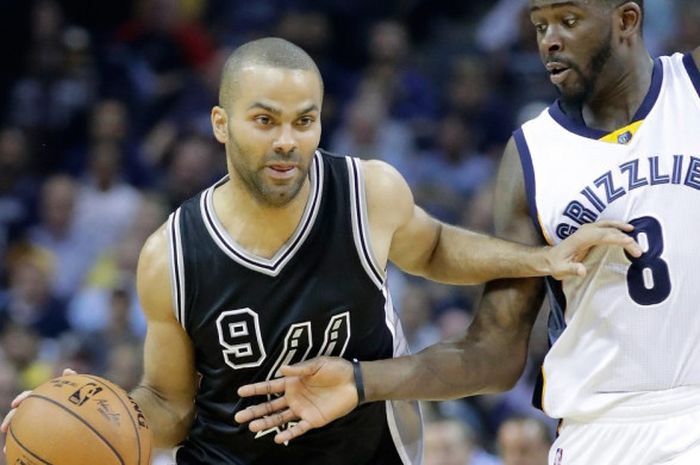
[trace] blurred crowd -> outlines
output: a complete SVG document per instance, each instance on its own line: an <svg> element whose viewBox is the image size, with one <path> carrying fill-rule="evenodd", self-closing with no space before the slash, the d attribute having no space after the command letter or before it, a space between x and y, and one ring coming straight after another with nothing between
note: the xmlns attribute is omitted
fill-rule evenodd
<svg viewBox="0 0 700 465"><path fill-rule="evenodd" d="M220 69L227 55L242 42L268 35L281 36L303 47L316 60L325 81L322 147L338 153L386 160L408 179L418 204L438 219L482 231L491 231L492 183L500 154L513 129L545 108L556 96L539 60L526 0L392 0L100 0L6 0L0 3L0 44L4 64L0 82L0 415L6 414L13 396L56 375L65 367L101 375L130 390L139 381L144 323L135 293L134 276L140 247L172 210L225 173L224 151L212 137L208 114L217 101ZM551 439L553 425L530 406L530 395L547 342L541 322L534 333L529 366L519 384L508 393L426 405L428 465L543 464L546 460L508 459L508 443L527 436L535 458ZM390 285L413 351L419 350L443 338L458 336L469 323L480 289L434 285L390 269ZM646 0L645 37L653 55L690 49L700 44L700 3L696 0Z"/></svg>

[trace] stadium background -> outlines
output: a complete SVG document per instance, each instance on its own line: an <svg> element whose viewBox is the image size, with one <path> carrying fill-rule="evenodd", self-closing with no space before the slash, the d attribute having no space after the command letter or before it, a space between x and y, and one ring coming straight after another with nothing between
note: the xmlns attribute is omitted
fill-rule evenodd
<svg viewBox="0 0 700 465"><path fill-rule="evenodd" d="M306 49L318 63L325 81L322 147L341 153L385 160L398 168L412 186L417 202L439 219L484 231L491 230L492 181L499 157L512 129L544 108L556 95L540 63L525 0L476 1L428 0L100 0L1 0L0 5L0 109L0 415L7 413L12 397L59 373L63 367L103 375L129 390L139 381L144 327L134 290L134 272L140 246L172 209L222 175L225 169L223 151L210 134L209 110L217 101L219 71L227 54L244 41L267 35L283 36ZM543 418L529 404L532 386L547 345L542 322L538 322L526 371L517 386L508 393L424 406L428 417L454 417L471 431L463 441L475 443L465 465L500 463L480 450L497 453L494 438L500 424L513 415ZM413 351L461 332L469 322L480 289L433 285L391 270L391 288ZM700 44L700 3L696 0L646 0L645 37L653 55L690 49Z"/></svg>

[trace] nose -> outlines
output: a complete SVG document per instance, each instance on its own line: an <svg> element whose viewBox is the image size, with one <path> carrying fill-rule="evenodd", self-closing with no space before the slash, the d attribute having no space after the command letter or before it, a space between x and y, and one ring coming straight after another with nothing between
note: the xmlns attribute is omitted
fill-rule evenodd
<svg viewBox="0 0 700 465"><path fill-rule="evenodd" d="M548 26L546 31L542 37L540 44L541 50L549 53L562 51L563 47L563 43L561 35L559 32L557 27L553 26Z"/></svg>
<svg viewBox="0 0 700 465"><path fill-rule="evenodd" d="M280 128L277 139L273 143L273 148L276 153L281 154L288 154L294 151L297 147L297 143L294 132L293 128L288 124L282 124Z"/></svg>

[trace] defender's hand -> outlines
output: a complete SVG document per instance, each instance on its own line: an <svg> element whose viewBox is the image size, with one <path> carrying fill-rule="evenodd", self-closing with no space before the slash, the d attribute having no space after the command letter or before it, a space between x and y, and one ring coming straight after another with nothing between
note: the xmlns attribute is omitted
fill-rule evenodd
<svg viewBox="0 0 700 465"><path fill-rule="evenodd" d="M582 262L594 246L601 245L616 245L622 247L633 257L639 257L643 252L638 243L628 234L635 228L630 224L617 221L601 221L594 223L584 224L573 234L557 245L546 249L548 267L550 275L559 280L573 276L585 277L587 270Z"/></svg>
<svg viewBox="0 0 700 465"><path fill-rule="evenodd" d="M238 389L238 394L242 397L258 396L272 394L282 394L273 400L252 406L237 413L234 419L240 423L250 422L249 429L253 432L257 432L281 425L291 421L299 422L275 436L275 442L279 444L287 442L314 428L319 428L352 411L358 405L358 396L354 380L352 364L343 358L327 357L319 357L295 365L282 367L281 371L284 377L268 381L243 386Z"/></svg>

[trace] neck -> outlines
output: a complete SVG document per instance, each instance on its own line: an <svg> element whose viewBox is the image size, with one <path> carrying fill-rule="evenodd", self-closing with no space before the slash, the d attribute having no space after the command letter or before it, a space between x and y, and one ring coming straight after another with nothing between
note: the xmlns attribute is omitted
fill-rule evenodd
<svg viewBox="0 0 700 465"><path fill-rule="evenodd" d="M583 104L582 113L587 126L609 131L613 131L629 124L643 101L650 87L653 69L653 62L647 50L637 53L616 67L609 67L610 71L605 75L601 74L601 80L607 80L607 84L596 92Z"/></svg>
<svg viewBox="0 0 700 465"><path fill-rule="evenodd" d="M214 208L219 219L229 234L240 246L257 255L268 258L272 257L279 248L291 237L300 221L307 203L310 191L310 180L306 180L297 196L284 206L273 206L266 203L251 193L250 189L235 173L231 173L229 181L215 190L214 195Z"/></svg>

